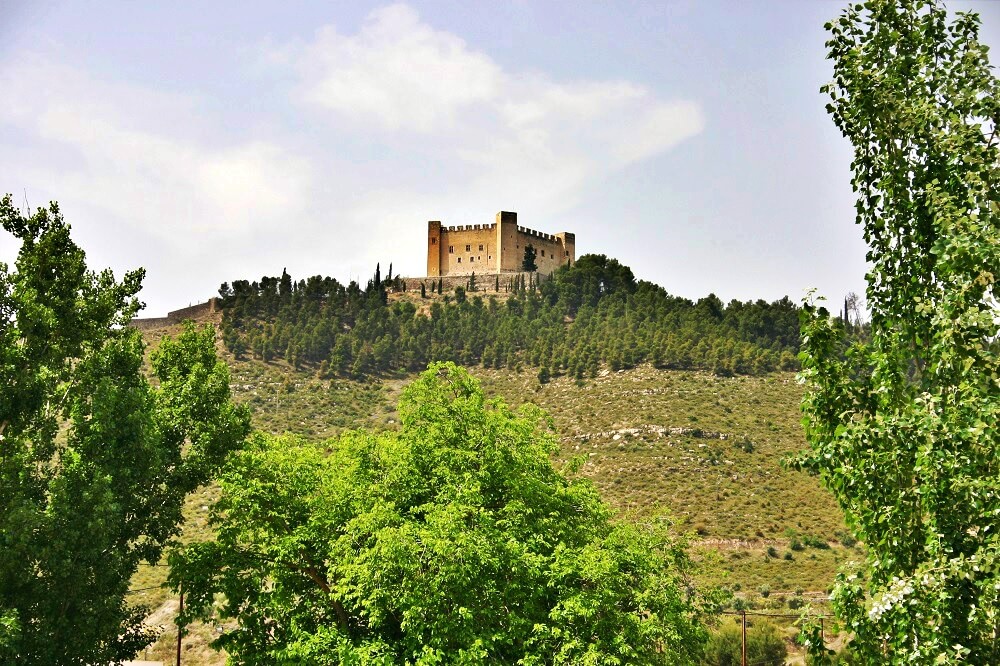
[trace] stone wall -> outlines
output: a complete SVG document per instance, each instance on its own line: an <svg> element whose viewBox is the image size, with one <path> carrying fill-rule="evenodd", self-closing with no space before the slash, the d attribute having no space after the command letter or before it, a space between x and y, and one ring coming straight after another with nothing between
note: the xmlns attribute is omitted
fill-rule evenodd
<svg viewBox="0 0 1000 666"><path fill-rule="evenodd" d="M496 272L497 239L496 225L486 224L482 225L463 225L441 228L440 239L438 247L439 275L452 275L477 273ZM434 273L429 269L429 275Z"/></svg>
<svg viewBox="0 0 1000 666"><path fill-rule="evenodd" d="M520 268L522 264L526 246L530 244L536 251L535 262L538 272L546 274L550 274L562 265L575 261L575 234L565 233L552 235L518 226L517 231L514 253L517 264L516 268ZM566 235L573 238L573 254L565 244Z"/></svg>
<svg viewBox="0 0 1000 666"><path fill-rule="evenodd" d="M220 309L217 297L212 297L205 302L169 312L167 317L176 321L182 321L188 319L194 319L204 315L216 312Z"/></svg>
<svg viewBox="0 0 1000 666"><path fill-rule="evenodd" d="M168 317L160 317L156 318L134 318L129 322L131 327L141 330L149 330L170 325L175 323L175 321Z"/></svg>
<svg viewBox="0 0 1000 666"><path fill-rule="evenodd" d="M448 276L400 277L406 285L407 292L419 292L421 283L425 284L428 295L430 292L432 283L436 285L440 279L445 294L453 293L455 287L460 286L466 288L469 281L470 275L451 275ZM537 285L548 279L547 275L538 273L505 272L499 274L500 292L503 293L512 280L523 275L526 284L532 279ZM487 295L495 292L497 273L488 273L482 274L476 272L477 293Z"/></svg>
<svg viewBox="0 0 1000 666"><path fill-rule="evenodd" d="M166 317L148 318L133 318L129 325L140 330L147 330L180 323L189 319L197 319L221 310L218 297L211 297L208 301L169 312Z"/></svg>

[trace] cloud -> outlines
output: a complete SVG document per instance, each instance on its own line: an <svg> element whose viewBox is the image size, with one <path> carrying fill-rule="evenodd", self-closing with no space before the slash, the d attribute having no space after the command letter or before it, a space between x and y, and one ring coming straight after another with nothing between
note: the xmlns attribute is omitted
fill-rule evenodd
<svg viewBox="0 0 1000 666"><path fill-rule="evenodd" d="M313 180L309 163L270 142L250 139L219 146L192 135L197 106L192 100L143 88L95 80L81 71L33 57L9 65L0 70L0 88L13 91L16 102L0 112L0 121L35 135L48 149L24 169L25 178L39 190L57 192L59 198L86 203L113 214L120 221L142 227L145 232L175 243L185 243L194 234L221 236L263 228L282 228L289 210L304 201Z"/></svg>
<svg viewBox="0 0 1000 666"><path fill-rule="evenodd" d="M413 159L454 161L461 169L462 188L487 199L547 212L570 208L585 192L590 182L616 170L663 153L704 130L705 120L699 104L691 100L664 100L643 84L623 80L558 82L539 72L507 71L485 54L472 50L461 38L426 25L413 9L405 5L392 5L370 13L356 34L346 35L330 24L320 29L311 43L281 48L279 61L290 67L297 77L298 101L327 114L334 125L345 121L374 137L385 136L397 152Z"/></svg>
<svg viewBox="0 0 1000 666"><path fill-rule="evenodd" d="M406 129L427 132L452 124L459 113L465 112L478 103L494 98L499 92L503 77L499 67L484 55L470 51L459 37L435 30L420 21L415 11L404 5L392 5L372 12L356 36L341 36L332 25L319 29L314 42L301 52L295 62L306 83L302 91L304 100L356 120L373 119L389 130Z"/></svg>

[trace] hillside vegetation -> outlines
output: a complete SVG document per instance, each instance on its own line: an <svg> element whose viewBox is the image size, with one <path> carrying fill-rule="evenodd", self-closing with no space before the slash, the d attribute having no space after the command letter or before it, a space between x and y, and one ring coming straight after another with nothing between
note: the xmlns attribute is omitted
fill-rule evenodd
<svg viewBox="0 0 1000 666"><path fill-rule="evenodd" d="M617 371L647 362L661 368L709 370L717 374L758 374L797 367L798 309L787 297L772 303L731 301L727 306L712 294L695 302L668 294L662 287L635 279L630 269L602 255L584 255L574 266L561 268L545 281L521 280L501 297L499 280L486 285L494 290L479 293L475 278L452 294L434 294L421 285L421 299L390 299L386 290L400 287L399 279L382 279L378 270L363 291L355 282L345 287L332 278L316 276L295 282L288 273L255 281L237 280L220 288L225 346L239 359L246 355L266 361L281 358L296 368L315 367L323 377L362 377L390 372L417 372L435 359L499 369L513 369L526 365L538 368L542 378L564 374L579 378L596 375L603 366Z"/></svg>

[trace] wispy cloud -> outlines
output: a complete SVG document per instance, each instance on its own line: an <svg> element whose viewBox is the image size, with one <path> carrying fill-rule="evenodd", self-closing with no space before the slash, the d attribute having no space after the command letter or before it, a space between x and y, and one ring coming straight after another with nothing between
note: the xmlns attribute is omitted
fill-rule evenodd
<svg viewBox="0 0 1000 666"><path fill-rule="evenodd" d="M16 102L0 110L0 119L36 136L48 148L26 171L30 184L44 191L57 191L59 198L84 202L143 227L146 232L183 245L197 234L219 237L253 229L282 228L289 211L306 199L312 180L310 164L277 145L251 138L223 146L197 138L189 125L175 123L178 116L190 116L197 105L193 100L139 87L94 80L82 71L31 57L0 69L0 88L11 91Z"/></svg>

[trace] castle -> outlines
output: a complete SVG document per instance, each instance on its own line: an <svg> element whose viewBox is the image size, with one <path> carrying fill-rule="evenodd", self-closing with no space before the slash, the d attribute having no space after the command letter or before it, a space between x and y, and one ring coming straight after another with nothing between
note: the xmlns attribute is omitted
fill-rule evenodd
<svg viewBox="0 0 1000 666"><path fill-rule="evenodd" d="M443 227L439 221L428 221L427 276L432 277L453 275L488 274L521 271L526 246L531 245L535 251L535 262L538 272L548 274L560 266L575 263L575 233L563 232L552 235L518 226L516 212L501 211L496 214L495 224L480 224Z"/></svg>

